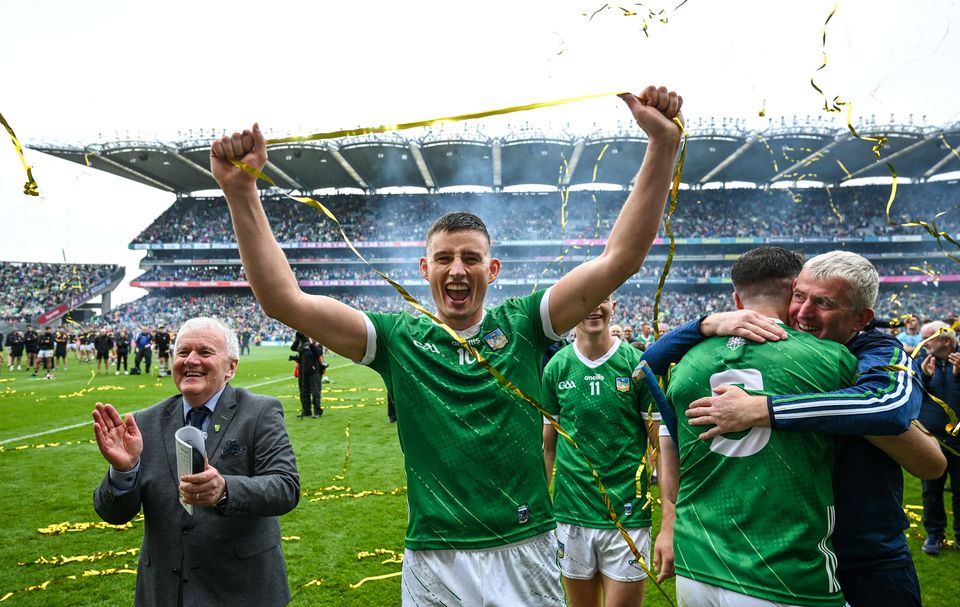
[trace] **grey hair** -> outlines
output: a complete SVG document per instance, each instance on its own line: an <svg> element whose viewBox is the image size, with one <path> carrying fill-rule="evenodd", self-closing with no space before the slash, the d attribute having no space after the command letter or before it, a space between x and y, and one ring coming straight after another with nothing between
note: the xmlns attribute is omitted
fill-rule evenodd
<svg viewBox="0 0 960 607"><path fill-rule="evenodd" d="M949 339L955 346L957 342L957 336L955 332L948 323L942 321L936 320L924 324L921 328L921 335L944 337Z"/></svg>
<svg viewBox="0 0 960 607"><path fill-rule="evenodd" d="M212 330L221 332L225 340L227 351L227 355L230 360L238 360L240 356L239 342L235 332L220 320L212 317L195 317L184 322L177 331L177 338L174 345L174 351L176 351L181 337L186 331L201 330Z"/></svg>
<svg viewBox="0 0 960 607"><path fill-rule="evenodd" d="M804 271L817 280L825 280L837 278L845 280L852 288L852 303L856 311L862 311L873 307L876 301L879 285L879 277L875 267L863 256L851 252L838 250L819 255L807 261L804 267Z"/></svg>

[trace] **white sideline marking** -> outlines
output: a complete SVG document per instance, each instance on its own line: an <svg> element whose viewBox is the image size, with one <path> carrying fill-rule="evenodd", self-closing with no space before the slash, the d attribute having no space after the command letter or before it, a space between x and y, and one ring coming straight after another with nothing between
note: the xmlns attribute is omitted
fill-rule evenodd
<svg viewBox="0 0 960 607"><path fill-rule="evenodd" d="M68 430L74 429L92 424L92 421L85 421L79 423L52 429L37 433L1 440L0 445L3 445L19 441ZM293 379L291 375L244 386L238 386L247 389ZM351 361L342 365L330 368L329 370L333 370L356 364ZM132 413L138 412L144 409L129 412Z"/></svg>

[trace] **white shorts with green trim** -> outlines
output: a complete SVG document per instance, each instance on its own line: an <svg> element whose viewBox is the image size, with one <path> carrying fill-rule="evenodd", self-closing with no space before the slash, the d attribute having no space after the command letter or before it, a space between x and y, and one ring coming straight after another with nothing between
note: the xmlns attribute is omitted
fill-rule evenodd
<svg viewBox="0 0 960 607"><path fill-rule="evenodd" d="M552 530L529 539L493 548L473 550L405 550L402 569L401 591L402 605L406 607L437 606L504 607L520 605L538 607L565 607L565 598L555 560L555 540Z"/></svg>
<svg viewBox="0 0 960 607"><path fill-rule="evenodd" d="M556 532L557 540L557 561L563 576L570 579L587 580L592 579L598 572L610 579L622 582L636 582L646 579L647 575L637 562L635 557L626 541L617 529L595 529L559 522ZM649 569L649 564L651 529L647 527L626 529L643 557L645 566Z"/></svg>

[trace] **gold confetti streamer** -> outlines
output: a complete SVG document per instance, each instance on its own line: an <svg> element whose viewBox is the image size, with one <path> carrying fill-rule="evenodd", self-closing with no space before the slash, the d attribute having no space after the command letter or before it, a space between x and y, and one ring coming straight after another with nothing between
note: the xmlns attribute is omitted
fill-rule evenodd
<svg viewBox="0 0 960 607"><path fill-rule="evenodd" d="M91 554L85 554L70 556L63 555L48 557L41 556L29 563L18 563L19 566L42 565L49 565L58 566L71 563L80 562L93 562L109 558L120 556L132 556L138 554L140 550L139 546L118 550L99 551Z"/></svg>
<svg viewBox="0 0 960 607"><path fill-rule="evenodd" d="M319 133L303 136L292 136L266 140L267 146L295 142L303 142L338 138L369 134L397 131L430 126L440 123L464 121L532 110L547 107L551 107L611 96L619 93L609 93L594 94L549 101L532 103L504 108L411 122L350 129Z"/></svg>
<svg viewBox="0 0 960 607"><path fill-rule="evenodd" d="M826 40L827 32L827 25L838 10L838 5L834 5L833 9L825 21L822 32L822 54L823 60L821 66L816 69L815 73L820 71L827 66ZM824 91L816 84L812 76L810 82L812 86L823 98L824 103L823 110L829 112L840 112L841 108L838 102L839 98L835 97L831 106Z"/></svg>
<svg viewBox="0 0 960 607"><path fill-rule="evenodd" d="M6 119L0 113L0 124L2 124L10 137L23 166L26 172L28 181L24 185L24 195L39 196L38 185L32 174L32 167L26 161L24 154L23 148L18 138Z"/></svg>
<svg viewBox="0 0 960 607"><path fill-rule="evenodd" d="M355 584L351 584L350 588L354 589L358 588L367 582L387 579L397 577L402 575L402 571L376 576L367 577L362 579Z"/></svg>
<svg viewBox="0 0 960 607"><path fill-rule="evenodd" d="M671 219L677 207L677 203L680 181L686 153L687 133L682 122L678 118L674 118L675 123L680 127L682 134L682 141L679 158L670 193L669 209L664 222L664 227L669 240L669 251L664 267L658 282L653 311L653 322L654 340L659 339L659 310L665 283L674 257L676 245L675 237L671 229Z"/></svg>
<svg viewBox="0 0 960 607"><path fill-rule="evenodd" d="M44 535L62 535L68 533L84 532L93 529L111 529L119 531L125 531L133 528L133 522L143 522L143 516L142 514L133 520L121 525L114 525L101 521L73 523L69 522L57 523L53 524L37 529L38 532Z"/></svg>

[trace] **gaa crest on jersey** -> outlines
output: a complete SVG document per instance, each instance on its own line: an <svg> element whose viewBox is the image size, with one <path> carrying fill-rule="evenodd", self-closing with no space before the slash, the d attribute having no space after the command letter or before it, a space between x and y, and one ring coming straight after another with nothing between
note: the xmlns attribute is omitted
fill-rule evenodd
<svg viewBox="0 0 960 607"><path fill-rule="evenodd" d="M518 522L520 524L524 524L530 521L530 510L528 504L524 504L517 508Z"/></svg>
<svg viewBox="0 0 960 607"><path fill-rule="evenodd" d="M629 377L616 377L615 380L616 390L619 392L630 392L631 378Z"/></svg>
<svg viewBox="0 0 960 607"><path fill-rule="evenodd" d="M726 346L731 350L735 350L740 347L746 344L746 340L744 338L737 336L733 336L728 339Z"/></svg>
<svg viewBox="0 0 960 607"><path fill-rule="evenodd" d="M506 346L509 342L502 329L498 327L496 329L484 336L484 340L491 349L498 350Z"/></svg>
<svg viewBox="0 0 960 607"><path fill-rule="evenodd" d="M623 508L624 514L624 516L629 516L633 514L633 504L632 502L628 502L626 503L625 503Z"/></svg>

